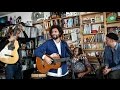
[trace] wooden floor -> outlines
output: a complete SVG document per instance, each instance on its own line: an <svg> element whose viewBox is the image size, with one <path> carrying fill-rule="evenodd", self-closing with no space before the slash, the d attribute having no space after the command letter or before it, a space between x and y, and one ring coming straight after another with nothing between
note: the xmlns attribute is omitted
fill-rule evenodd
<svg viewBox="0 0 120 90"><path fill-rule="evenodd" d="M46 78L46 74L38 74L32 73L31 75L31 79L42 79Z"/></svg>

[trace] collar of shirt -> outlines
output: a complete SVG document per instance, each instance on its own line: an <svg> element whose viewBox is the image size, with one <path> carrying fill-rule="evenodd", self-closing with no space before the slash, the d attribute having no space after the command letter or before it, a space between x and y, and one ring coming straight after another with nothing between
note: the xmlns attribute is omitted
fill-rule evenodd
<svg viewBox="0 0 120 90"><path fill-rule="evenodd" d="M115 48L111 50L114 52L115 49L116 51L118 47L118 43L116 43Z"/></svg>
<svg viewBox="0 0 120 90"><path fill-rule="evenodd" d="M118 43L116 43L115 48L116 51L118 47Z"/></svg>

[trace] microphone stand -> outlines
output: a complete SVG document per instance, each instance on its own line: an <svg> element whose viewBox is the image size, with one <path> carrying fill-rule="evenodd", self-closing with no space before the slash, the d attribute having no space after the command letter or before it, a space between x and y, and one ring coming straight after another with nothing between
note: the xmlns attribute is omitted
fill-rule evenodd
<svg viewBox="0 0 120 90"><path fill-rule="evenodd" d="M75 79L75 75L74 68L75 63L73 62L71 62L71 66L72 74L72 79Z"/></svg>

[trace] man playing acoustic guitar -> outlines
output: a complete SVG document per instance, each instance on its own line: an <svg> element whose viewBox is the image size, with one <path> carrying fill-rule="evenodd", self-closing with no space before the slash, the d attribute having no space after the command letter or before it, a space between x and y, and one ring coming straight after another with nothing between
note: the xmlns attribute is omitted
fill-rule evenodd
<svg viewBox="0 0 120 90"><path fill-rule="evenodd" d="M44 69L48 69L48 72L46 72L47 76L47 79L67 79L68 73L68 67L66 63L66 60L65 62L61 62L61 63L60 67L56 68L53 67L49 68L51 64L52 65L57 65L55 61L54 60L55 57L57 59L70 57L71 53L67 44L65 41L61 40L62 34L63 36L63 31L61 27L58 25L55 25L51 26L51 27L49 31L51 37L52 38L48 40L41 45L36 49L34 53L37 58L40 57L38 58L42 59L43 62L44 60L43 70L44 72ZM39 59L38 62L40 61ZM38 66L39 67L40 63ZM41 68L43 67L40 68L42 70Z"/></svg>
<svg viewBox="0 0 120 90"><path fill-rule="evenodd" d="M8 33L5 38L2 39L0 43L0 61L4 63L5 63L5 78L8 79L22 79L23 75L22 77L23 74L22 73L22 64L19 59L18 48L19 50L20 43L20 39L18 38L21 31L22 31L25 37L25 41L29 40L28 39L28 37L23 28L23 25L21 24L17 25L20 27L16 29L14 29L11 27L9 28ZM13 41L13 45L12 43Z"/></svg>

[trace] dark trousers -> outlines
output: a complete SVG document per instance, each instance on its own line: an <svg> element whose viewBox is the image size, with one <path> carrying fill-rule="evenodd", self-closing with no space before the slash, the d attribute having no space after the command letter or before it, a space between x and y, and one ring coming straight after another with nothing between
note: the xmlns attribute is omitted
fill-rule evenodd
<svg viewBox="0 0 120 90"><path fill-rule="evenodd" d="M22 79L22 65L16 64L8 64L5 69L5 78L8 79Z"/></svg>
<svg viewBox="0 0 120 90"><path fill-rule="evenodd" d="M104 67L102 67L96 71L96 75L97 79L120 79L120 70L117 70L109 72L107 75L103 75L103 71Z"/></svg>

